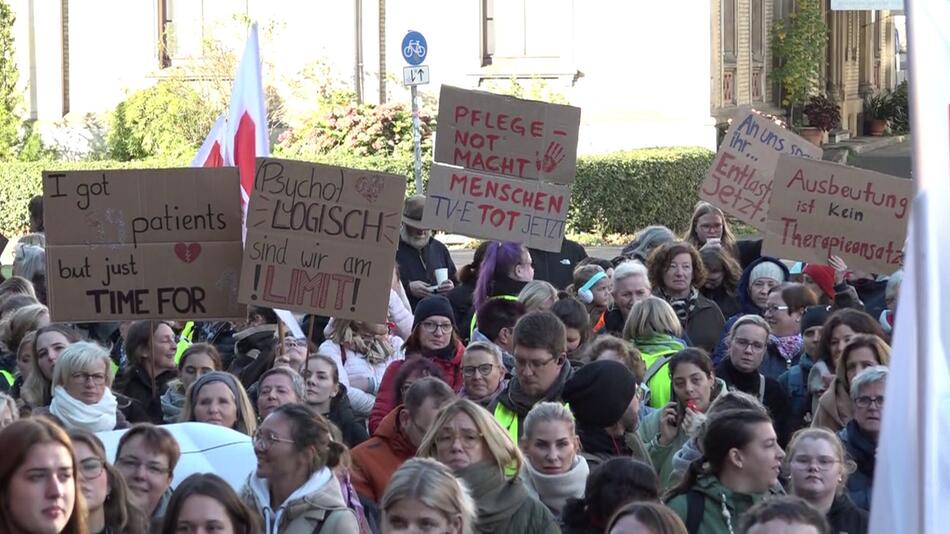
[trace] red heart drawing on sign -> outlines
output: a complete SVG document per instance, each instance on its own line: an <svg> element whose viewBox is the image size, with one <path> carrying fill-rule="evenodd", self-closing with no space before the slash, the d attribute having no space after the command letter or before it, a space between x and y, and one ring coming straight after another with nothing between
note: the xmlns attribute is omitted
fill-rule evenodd
<svg viewBox="0 0 950 534"><path fill-rule="evenodd" d="M201 245L198 243L185 244L185 243L180 242L175 245L175 254L180 260L186 263L191 263L197 259L201 252Z"/></svg>
<svg viewBox="0 0 950 534"><path fill-rule="evenodd" d="M383 181L381 177L377 176L371 178L364 176L359 179L356 185L357 192L363 196L368 201L372 203L377 200L383 189Z"/></svg>

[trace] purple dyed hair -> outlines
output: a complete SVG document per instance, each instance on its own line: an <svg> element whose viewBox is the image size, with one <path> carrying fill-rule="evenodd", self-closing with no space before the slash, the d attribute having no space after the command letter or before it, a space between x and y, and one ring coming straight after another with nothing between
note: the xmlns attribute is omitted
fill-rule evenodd
<svg viewBox="0 0 950 534"><path fill-rule="evenodd" d="M488 247L481 265L477 282L473 297L474 310L480 308L482 304L488 300L495 280L510 275L514 269L521 261L522 252L524 248L521 244L513 242L503 242L493 241Z"/></svg>

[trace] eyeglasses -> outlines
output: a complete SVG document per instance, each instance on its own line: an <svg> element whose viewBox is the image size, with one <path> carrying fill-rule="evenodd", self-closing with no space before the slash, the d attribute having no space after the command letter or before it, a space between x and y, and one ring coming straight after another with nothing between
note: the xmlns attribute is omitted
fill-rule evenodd
<svg viewBox="0 0 950 534"><path fill-rule="evenodd" d="M295 442L291 439L282 438L272 433L264 433L257 431L253 434L252 440L254 445L259 447L263 450L267 450L276 442L294 444Z"/></svg>
<svg viewBox="0 0 950 534"><path fill-rule="evenodd" d="M795 467L802 469L809 469L813 463L817 463L818 467L820 471L828 471L836 464L841 462L831 457L824 456L815 458L807 456L795 456L791 462Z"/></svg>
<svg viewBox="0 0 950 534"><path fill-rule="evenodd" d="M104 469L104 462L98 458L92 457L81 461L79 465L81 476L87 480L97 479L102 473Z"/></svg>
<svg viewBox="0 0 950 534"><path fill-rule="evenodd" d="M773 313L780 311L786 311L790 308L788 306L769 305L765 307L764 313L768 314Z"/></svg>
<svg viewBox="0 0 950 534"><path fill-rule="evenodd" d="M495 367L493 364L484 364L476 366L466 366L462 367L462 375L467 378L471 378L475 376L476 371L483 377L489 376Z"/></svg>
<svg viewBox="0 0 950 534"><path fill-rule="evenodd" d="M421 322L421 326L427 333L431 334L435 334L438 329L445 333L450 333L453 329L453 325L450 323L437 323L426 321Z"/></svg>
<svg viewBox="0 0 950 534"><path fill-rule="evenodd" d="M751 346L754 351L761 351L765 349L766 345L760 342L754 342L746 339L740 338L736 338L731 341L740 349L745 350Z"/></svg>
<svg viewBox="0 0 950 534"><path fill-rule="evenodd" d="M548 364L556 360L558 358L555 356L550 358L542 361L530 360L526 360L515 356L515 367L518 369L523 369L527 368L533 371L538 371L544 367Z"/></svg>
<svg viewBox="0 0 950 534"><path fill-rule="evenodd" d="M477 432L467 431L458 432L450 431L444 431L434 438L437 446L443 448L450 447L458 439L464 449L473 449L479 444L482 438L482 434Z"/></svg>
<svg viewBox="0 0 950 534"><path fill-rule="evenodd" d="M307 339L303 337L298 338L290 337L285 337L283 340L283 345L288 348L307 347Z"/></svg>
<svg viewBox="0 0 950 534"><path fill-rule="evenodd" d="M879 407L883 407L884 400L884 396L858 396L854 401L855 405L863 409L869 408L873 404L871 403L875 404Z"/></svg>
<svg viewBox="0 0 950 534"><path fill-rule="evenodd" d="M117 460L116 465L120 470L131 473L135 473L139 471L140 468L144 466L148 474L155 476L164 476L169 474L169 468L157 462L143 462L135 458L123 457Z"/></svg>
<svg viewBox="0 0 950 534"><path fill-rule="evenodd" d="M70 379L75 382L84 383L91 381L95 385L103 385L106 380L106 375L103 373L93 373L77 372L70 375Z"/></svg>

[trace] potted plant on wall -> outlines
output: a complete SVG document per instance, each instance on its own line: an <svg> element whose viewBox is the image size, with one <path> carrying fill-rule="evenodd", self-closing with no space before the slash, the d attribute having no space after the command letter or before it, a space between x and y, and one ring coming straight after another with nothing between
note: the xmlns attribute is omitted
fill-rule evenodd
<svg viewBox="0 0 950 534"><path fill-rule="evenodd" d="M787 20L776 21L771 32L771 48L777 65L770 71L769 76L780 84L782 95L782 105L788 108L788 121L795 126L801 127L801 107L811 95L817 92L829 31L823 19L823 9L821 0L799 0L796 4L796 9L789 16Z"/></svg>
<svg viewBox="0 0 950 534"><path fill-rule="evenodd" d="M825 95L815 95L810 97L808 102L803 109L803 113L808 120L808 127L802 128L801 135L814 144L821 146L824 132L828 132L836 128L840 125L841 117L839 106Z"/></svg>
<svg viewBox="0 0 950 534"><path fill-rule="evenodd" d="M880 92L876 94L870 94L865 97L863 109L865 124L865 128L868 134L872 136L883 136L887 125L887 122L891 115L891 102L890 95L885 92Z"/></svg>

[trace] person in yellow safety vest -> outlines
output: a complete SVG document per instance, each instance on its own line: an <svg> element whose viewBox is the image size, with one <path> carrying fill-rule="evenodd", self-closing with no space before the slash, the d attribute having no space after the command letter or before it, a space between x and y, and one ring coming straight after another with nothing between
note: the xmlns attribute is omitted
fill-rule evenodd
<svg viewBox="0 0 950 534"><path fill-rule="evenodd" d="M518 443L523 433L523 419L535 404L543 401L560 402L564 385L573 372L565 354L565 327L552 312L543 311L526 314L515 324L514 341L515 374L490 408L495 418L509 434L514 442Z"/></svg>
<svg viewBox="0 0 950 534"><path fill-rule="evenodd" d="M187 321L180 334L175 356L174 360L176 365L180 362L182 356L187 349L191 344L193 336L195 324L193 321Z"/></svg>
<svg viewBox="0 0 950 534"><path fill-rule="evenodd" d="M0 385L0 391L7 391L13 387L15 380L15 375L7 370L0 370L0 377L2 377L3 381Z"/></svg>

